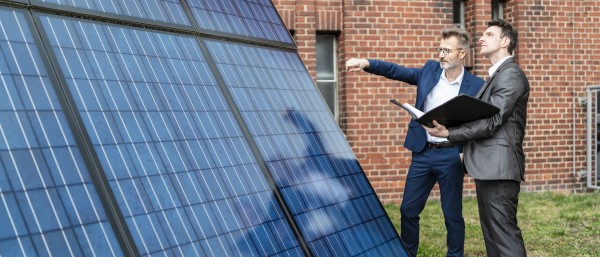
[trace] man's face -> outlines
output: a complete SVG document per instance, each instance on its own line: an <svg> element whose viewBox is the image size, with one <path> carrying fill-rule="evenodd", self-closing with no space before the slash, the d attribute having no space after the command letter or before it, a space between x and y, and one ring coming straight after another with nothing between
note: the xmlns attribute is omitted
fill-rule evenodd
<svg viewBox="0 0 600 257"><path fill-rule="evenodd" d="M488 58L492 54L499 51L503 42L507 39L502 37L502 29L497 26L492 26L487 28L483 35L479 40L481 47L480 53Z"/></svg>
<svg viewBox="0 0 600 257"><path fill-rule="evenodd" d="M446 70L450 70L462 67L463 58L464 58L466 54L466 50L462 49L457 38L452 36L448 38L441 40L440 45L438 49L442 49L438 53L438 54L442 69Z"/></svg>

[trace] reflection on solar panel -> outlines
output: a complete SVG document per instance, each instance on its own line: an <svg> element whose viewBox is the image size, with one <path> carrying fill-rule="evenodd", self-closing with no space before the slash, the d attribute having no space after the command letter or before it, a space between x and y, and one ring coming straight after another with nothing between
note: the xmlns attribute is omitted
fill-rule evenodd
<svg viewBox="0 0 600 257"><path fill-rule="evenodd" d="M172 1L155 1L144 6L144 15L137 15L125 8L139 1L87 1L93 10L107 11L107 2L121 7L112 9L115 13L137 17L128 25L111 23L113 16L106 17L104 22L44 13L49 5L31 10L0 6L0 223L0 256L409 256L339 129L296 53L290 49L228 42L238 36L250 36L264 45L263 38L277 43L286 42L280 31L262 29L262 34L221 31L236 35L207 40L194 35L139 28L140 17L155 20L150 13L163 13L170 6L192 6L230 14L234 10L256 14L256 8L275 11L270 1L211 1L180 4ZM285 28L274 12L274 17L255 19L278 28ZM67 6L82 7L83 1L63 2ZM178 23L180 17L171 12L172 19L159 21Z"/></svg>
<svg viewBox="0 0 600 257"><path fill-rule="evenodd" d="M328 108L322 100L303 66L294 53L210 40L207 45L224 78L263 157L276 179L277 187L282 193L307 243L316 255L331 256L353 256L361 254L372 256L402 256L403 248L367 180L334 121Z"/></svg>

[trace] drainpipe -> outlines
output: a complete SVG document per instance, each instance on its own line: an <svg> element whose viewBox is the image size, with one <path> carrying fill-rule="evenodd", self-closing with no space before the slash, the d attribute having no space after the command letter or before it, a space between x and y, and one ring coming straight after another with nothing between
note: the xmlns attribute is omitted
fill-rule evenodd
<svg viewBox="0 0 600 257"><path fill-rule="evenodd" d="M572 143L572 158L573 166L572 170L573 182L573 194L577 193L576 187L578 175L577 176L576 163L576 120L577 116L576 114L576 110L578 106L578 99L577 99L575 90L574 89L572 93L574 97L575 95L574 100L572 114L573 114L572 127L572 136L573 134Z"/></svg>

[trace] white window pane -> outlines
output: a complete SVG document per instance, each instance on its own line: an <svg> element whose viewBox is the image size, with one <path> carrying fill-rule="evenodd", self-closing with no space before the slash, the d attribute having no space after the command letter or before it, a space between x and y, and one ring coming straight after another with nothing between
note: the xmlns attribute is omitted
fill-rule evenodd
<svg viewBox="0 0 600 257"><path fill-rule="evenodd" d="M334 51L335 47L335 36L333 35L323 34L325 35L317 35L316 39L317 71L317 80L335 80L335 55Z"/></svg>

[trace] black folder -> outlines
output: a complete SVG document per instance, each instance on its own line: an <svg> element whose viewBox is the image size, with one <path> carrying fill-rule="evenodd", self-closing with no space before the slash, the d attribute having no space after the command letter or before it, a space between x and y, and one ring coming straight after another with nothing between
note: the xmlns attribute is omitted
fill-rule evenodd
<svg viewBox="0 0 600 257"><path fill-rule="evenodd" d="M447 127L452 127L476 120L489 117L499 113L499 108L493 105L468 95L459 95L451 99L439 106L423 114L422 116L418 117L409 109L394 99L389 100L393 103L408 111L414 119L421 124L428 127L433 127L432 121L435 120L439 123Z"/></svg>

